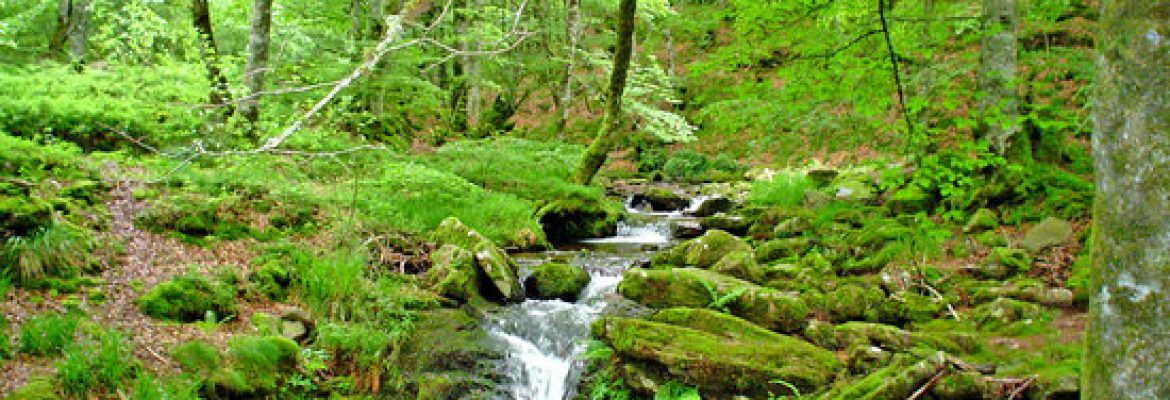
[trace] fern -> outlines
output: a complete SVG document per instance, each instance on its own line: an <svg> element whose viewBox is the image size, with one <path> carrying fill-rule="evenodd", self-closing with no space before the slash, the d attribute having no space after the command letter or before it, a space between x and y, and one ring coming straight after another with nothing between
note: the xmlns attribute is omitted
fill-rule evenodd
<svg viewBox="0 0 1170 400"><path fill-rule="evenodd" d="M710 301L706 306L706 308L726 313L730 312L729 307L731 303L735 301L748 291L746 287L738 287L722 294L709 282L700 279L700 282L707 291Z"/></svg>

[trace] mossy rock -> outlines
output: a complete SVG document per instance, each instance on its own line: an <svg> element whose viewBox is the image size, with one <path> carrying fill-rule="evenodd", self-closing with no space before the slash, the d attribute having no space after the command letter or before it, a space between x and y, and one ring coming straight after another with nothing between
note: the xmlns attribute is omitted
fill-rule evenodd
<svg viewBox="0 0 1170 400"><path fill-rule="evenodd" d="M911 337L910 333L897 327L878 323L860 322L848 322L835 326L835 330L837 342L842 346L846 348L858 343L880 347L894 351L905 351L911 347Z"/></svg>
<svg viewBox="0 0 1170 400"><path fill-rule="evenodd" d="M443 220L431 234L433 240L443 246L452 246L471 252L476 270L478 293L489 300L504 302L513 302L523 300L524 294L518 278L519 268L511 258L491 241L476 231L468 227L453 216ZM442 269L426 276L423 280L435 287L446 281L446 285L440 292L446 291L457 299L467 300L472 299L470 288L473 282L465 269L461 272L446 269ZM458 255L454 250L449 250L443 257L454 257ZM457 265L447 264L448 267L461 267ZM459 261L454 258L449 261Z"/></svg>
<svg viewBox="0 0 1170 400"><path fill-rule="evenodd" d="M885 299L879 307L879 320L886 323L900 325L915 322L924 322L936 318L944 307L932 298L913 292L897 292Z"/></svg>
<svg viewBox="0 0 1170 400"><path fill-rule="evenodd" d="M288 268L276 262L268 262L253 271L249 274L248 279L251 288L257 293L273 301L283 301L287 298L292 280L292 274Z"/></svg>
<svg viewBox="0 0 1170 400"><path fill-rule="evenodd" d="M916 185L909 185L893 193L887 201L886 205L893 214L913 214L921 212L928 212L933 205L934 201L933 196L929 194Z"/></svg>
<svg viewBox="0 0 1170 400"><path fill-rule="evenodd" d="M199 274L188 274L157 285L137 300L138 307L145 314L154 318L185 322L204 320L211 312L219 320L235 315L236 309L234 288L227 287L219 282L214 282Z"/></svg>
<svg viewBox="0 0 1170 400"><path fill-rule="evenodd" d="M459 302L471 302L481 297L478 274L475 257L469 250L453 245L447 244L430 254L432 266L424 275L422 281L425 286L430 288L440 295Z"/></svg>
<svg viewBox="0 0 1170 400"><path fill-rule="evenodd" d="M532 268L532 273L525 281L525 288L529 297L540 299L557 299L568 302L576 301L579 295L591 280L590 275L580 267L557 263L548 263Z"/></svg>
<svg viewBox="0 0 1170 400"><path fill-rule="evenodd" d="M894 353L886 349L865 343L854 343L845 350L848 370L854 374L862 374L867 373L885 366L893 359Z"/></svg>
<svg viewBox="0 0 1170 400"><path fill-rule="evenodd" d="M1033 253L1051 247L1066 244L1073 238L1073 226L1067 221L1060 219L1050 217L1032 227L1018 243L1020 247Z"/></svg>
<svg viewBox="0 0 1170 400"><path fill-rule="evenodd" d="M493 378L498 363L502 361L504 356L480 323L478 318L465 309L437 309L419 313L410 334L401 341L396 364L399 370L405 393L400 398L419 398L428 391L445 390L441 387L431 385L432 379L439 375L449 381L444 387L458 387L461 394L489 392L495 385Z"/></svg>
<svg viewBox="0 0 1170 400"><path fill-rule="evenodd" d="M642 193L636 194L632 196L631 201L634 204L648 204L653 211L664 212L682 210L687 208L691 204L689 200L667 188L657 187L653 187Z"/></svg>
<svg viewBox="0 0 1170 400"><path fill-rule="evenodd" d="M219 351L212 345L206 341L198 340L188 342L177 345L171 352L172 359L177 363L184 372L197 376L208 376L213 372L219 370L222 366L222 361Z"/></svg>
<svg viewBox="0 0 1170 400"><path fill-rule="evenodd" d="M635 319L606 317L594 324L594 335L609 344L621 360L652 366L666 372L670 378L687 385L699 387L702 395L713 398L729 398L738 394L760 399L770 394L792 395L790 389L776 381L783 381L793 385L803 393L811 393L827 385L841 365L833 353L792 337L769 332L740 319L707 311L675 310L660 318L707 329L703 330L665 323Z"/></svg>
<svg viewBox="0 0 1170 400"><path fill-rule="evenodd" d="M770 262L778 260L783 260L792 259L800 257L813 247L813 240L801 237L792 237L794 238L775 239L767 241L759 245L758 251L756 253L758 262Z"/></svg>
<svg viewBox="0 0 1170 400"><path fill-rule="evenodd" d="M1034 321L1048 317L1041 306L1032 303L1006 298L999 298L992 302L978 306L973 312L973 318L982 329L991 330L1002 328L1010 324L1022 321Z"/></svg>
<svg viewBox="0 0 1170 400"><path fill-rule="evenodd" d="M847 284L826 293L826 311L831 321L839 322L852 321L878 321L880 307L886 296L879 288L869 287L853 284Z"/></svg>
<svg viewBox="0 0 1170 400"><path fill-rule="evenodd" d="M431 233L431 239L440 245L451 245L470 250L484 241L491 242L486 237L464 224L457 217L448 217L441 222Z"/></svg>
<svg viewBox="0 0 1170 400"><path fill-rule="evenodd" d="M1017 274L1028 271L1031 267L1032 260L1028 253L1020 249L1016 249L1004 247L997 247L992 250L982 263L979 270L982 276L989 279L1004 279Z"/></svg>
<svg viewBox="0 0 1170 400"><path fill-rule="evenodd" d="M999 227L999 220L994 211L986 208L980 208L969 218L963 229L964 232L973 233L977 233L987 231L993 231Z"/></svg>
<svg viewBox="0 0 1170 400"><path fill-rule="evenodd" d="M481 274L491 283L490 287L496 289L483 293L489 300L497 300L503 302L515 302L524 300L524 292L519 281L518 272L519 266L505 253L489 241L482 241L472 249L477 266Z"/></svg>
<svg viewBox="0 0 1170 400"><path fill-rule="evenodd" d="M549 240L555 243L563 243L585 238L607 237L616 234L618 222L624 213L620 204L613 203L607 200L592 201L576 200L557 200L547 204L539 209L536 214Z"/></svg>
<svg viewBox="0 0 1170 400"><path fill-rule="evenodd" d="M712 306L719 300L733 314L774 331L781 332L800 332L810 310L797 293L779 291L711 271L691 268L680 268L665 270L649 270L636 268L626 271L617 291L627 298L653 308L668 308L677 307L704 308Z"/></svg>
<svg viewBox="0 0 1170 400"><path fill-rule="evenodd" d="M866 183L852 179L839 179L833 185L834 195L837 199L850 201L865 204L869 204L873 203L877 200L877 196L876 192L872 186Z"/></svg>
<svg viewBox="0 0 1170 400"><path fill-rule="evenodd" d="M756 262L755 255L750 251L746 251L739 250L730 253L721 258L718 262L711 266L711 270L751 282L761 284L767 279L767 269L763 266Z"/></svg>
<svg viewBox="0 0 1170 400"><path fill-rule="evenodd" d="M961 371L948 374L938 381L936 385L932 387L929 393L935 398L940 399L983 399L994 398L995 394L1001 389L998 384L989 381L988 378L977 372L969 371Z"/></svg>
<svg viewBox="0 0 1170 400"><path fill-rule="evenodd" d="M730 199L723 197L712 197L702 200L702 201L693 214L697 217L707 217L722 213L731 212L735 207L735 203Z"/></svg>
<svg viewBox="0 0 1170 400"><path fill-rule="evenodd" d="M825 349L835 350L840 348L839 342L837 341L836 332L832 323L814 319L809 321L806 325L802 333L804 337L814 344Z"/></svg>
<svg viewBox="0 0 1170 400"><path fill-rule="evenodd" d="M747 235L752 225L752 221L741 216L731 215L716 215L701 218L700 221L702 228L708 231L717 230L724 231L734 235L740 236Z"/></svg>
<svg viewBox="0 0 1170 400"><path fill-rule="evenodd" d="M702 236L678 246L683 249L683 265L707 268L711 266L728 254L738 251L752 252L751 246L741 239L721 230L709 230Z"/></svg>
<svg viewBox="0 0 1170 400"><path fill-rule="evenodd" d="M11 392L6 398L8 400L58 400L62 399L57 390L55 385L51 379L46 377L34 377L22 386Z"/></svg>
<svg viewBox="0 0 1170 400"><path fill-rule="evenodd" d="M791 238L800 236L804 234L804 232L810 229L810 225L808 220L804 218L795 216L782 220L773 226L772 231L772 237L779 239Z"/></svg>

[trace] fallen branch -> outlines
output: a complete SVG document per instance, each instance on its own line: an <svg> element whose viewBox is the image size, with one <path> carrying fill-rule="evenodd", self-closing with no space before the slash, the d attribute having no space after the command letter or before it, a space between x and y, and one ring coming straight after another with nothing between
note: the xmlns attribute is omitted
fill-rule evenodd
<svg viewBox="0 0 1170 400"><path fill-rule="evenodd" d="M917 389L907 400L917 400L928 391L932 388L950 371L944 367L940 367L932 377L932 378Z"/></svg>

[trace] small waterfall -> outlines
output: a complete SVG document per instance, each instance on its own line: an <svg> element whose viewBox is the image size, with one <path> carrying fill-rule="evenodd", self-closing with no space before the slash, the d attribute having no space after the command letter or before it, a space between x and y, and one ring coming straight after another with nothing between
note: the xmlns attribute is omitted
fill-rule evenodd
<svg viewBox="0 0 1170 400"><path fill-rule="evenodd" d="M592 280L574 303L555 300L528 300L519 304L509 306L488 317L486 329L506 349L507 357L500 366L500 372L507 380L502 384L509 398L520 400L561 400L573 394L585 364L577 358L584 352L590 324L598 318L608 303L607 297L614 293L624 271L628 267L649 257L652 249L671 243L672 222L670 217L678 216L678 212L670 214L631 212L630 218L619 224L617 235L613 237L581 241L586 250L574 253L570 263L581 267L590 273Z"/></svg>

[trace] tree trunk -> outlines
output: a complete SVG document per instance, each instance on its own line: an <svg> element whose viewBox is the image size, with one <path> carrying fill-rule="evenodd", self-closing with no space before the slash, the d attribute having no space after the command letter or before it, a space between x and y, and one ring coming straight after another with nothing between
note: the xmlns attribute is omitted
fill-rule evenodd
<svg viewBox="0 0 1170 400"><path fill-rule="evenodd" d="M227 79L220 71L218 53L207 0L192 0L192 14L194 27L202 39L201 51L211 85L209 100L212 104L225 106L226 108L222 115L231 115L233 108L230 103L230 94Z"/></svg>
<svg viewBox="0 0 1170 400"><path fill-rule="evenodd" d="M467 124L470 130L477 129L482 108L481 95L481 89L479 84L480 70L480 62L478 57L468 56L464 56L464 63L466 66L466 84L467 88L466 101L466 114ZM481 50L480 38L469 37L465 48L469 50L476 51ZM464 24L464 33L468 35L472 33L475 21L470 19L465 19ZM482 0L473 0L469 3L476 9L483 7Z"/></svg>
<svg viewBox="0 0 1170 400"><path fill-rule="evenodd" d="M559 118L557 124L559 138L564 139L564 130L568 122L572 100L572 78L577 52L577 48L581 33L581 19L580 0L565 0L566 20L567 60L562 78L559 104L560 108Z"/></svg>
<svg viewBox="0 0 1170 400"><path fill-rule="evenodd" d="M602 122L596 137L583 156L573 175L574 181L579 184L586 185L590 183L597 172L606 160L607 155L612 146L612 136L620 125L622 113L622 98L624 93L632 51L632 47L636 8L636 0L621 0L619 6L619 15L617 29L617 40L614 59L605 111Z"/></svg>
<svg viewBox="0 0 1170 400"><path fill-rule="evenodd" d="M1019 105L1017 85L1017 43L1016 34L1018 23L1018 13L1017 0L984 0L983 23L983 35L981 53L981 66L979 72L979 89L984 96L980 105L984 135L990 142L992 147L998 154L1005 155L1013 145L1013 141L1021 139L1024 135L1016 135L1020 131L1019 116Z"/></svg>
<svg viewBox="0 0 1170 400"><path fill-rule="evenodd" d="M267 72L269 56L271 23L272 19L272 0L254 0L251 21L251 31L249 37L247 60L243 82L249 97L240 103L240 113L252 124L258 121L260 115L258 94L263 90L265 76Z"/></svg>
<svg viewBox="0 0 1170 400"><path fill-rule="evenodd" d="M67 41L72 11L72 0L60 0L58 5L57 22L54 32L49 42L48 51L49 55L55 57L60 56L64 50Z"/></svg>
<svg viewBox="0 0 1170 400"><path fill-rule="evenodd" d="M352 39L355 43L363 39L364 28L362 12L362 0L352 0L350 8L351 28L351 33Z"/></svg>
<svg viewBox="0 0 1170 400"><path fill-rule="evenodd" d="M82 71L86 62L85 56L87 51L88 31L90 4L90 0L73 0L72 5L68 34L70 62L78 72Z"/></svg>
<svg viewBox="0 0 1170 400"><path fill-rule="evenodd" d="M1082 380L1082 399L1170 399L1170 364L1165 361L1170 351L1170 255L1170 160L1170 51L1170 0L1103 0L1101 16L1102 33L1099 39L1099 75L1096 83L1095 128L1092 146L1095 160L1097 191L1094 213L1093 260L1093 278Z"/></svg>

